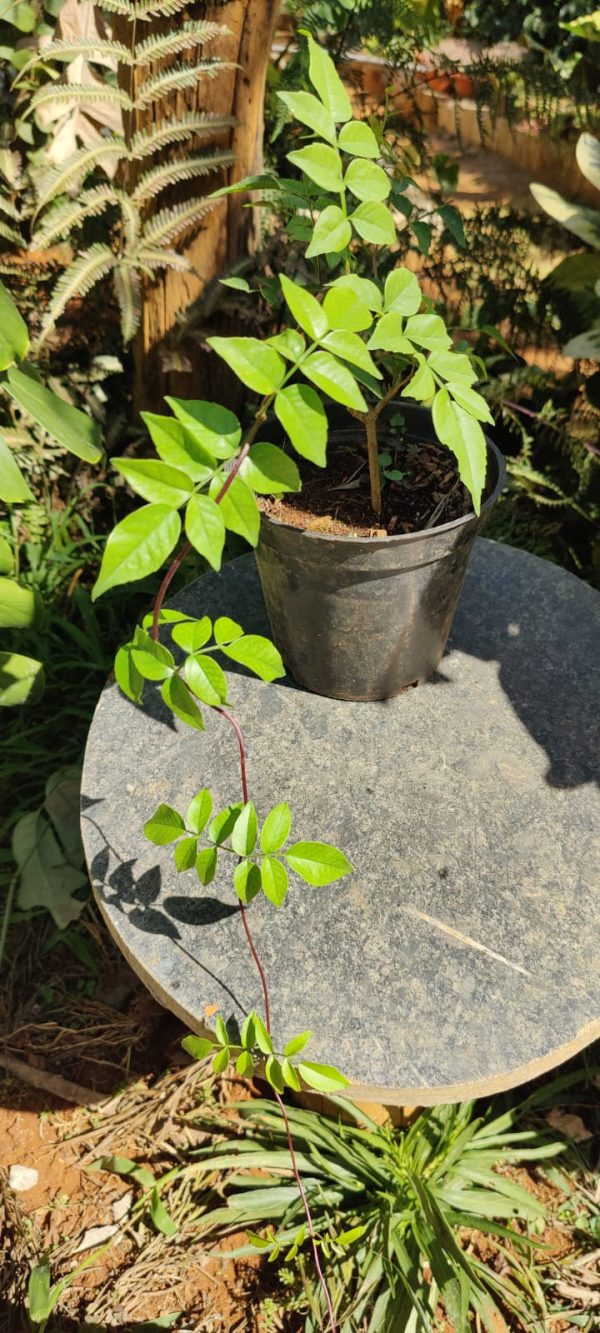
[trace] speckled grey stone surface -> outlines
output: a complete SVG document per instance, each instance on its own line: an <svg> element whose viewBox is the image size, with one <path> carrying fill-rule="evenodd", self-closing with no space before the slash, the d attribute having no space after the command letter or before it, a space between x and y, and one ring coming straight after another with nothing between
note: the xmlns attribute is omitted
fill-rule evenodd
<svg viewBox="0 0 600 1333"><path fill-rule="evenodd" d="M237 670L230 673L230 697L247 739L250 787L260 813L282 798L292 803L295 836L335 841L353 861L354 874L339 884L318 890L296 882L279 912L260 896L251 906L253 931L271 983L275 1035L280 1042L308 1025L315 1031L309 1055L339 1065L353 1081L351 1096L393 1104L424 1104L508 1087L553 1066L600 1034L599 912L600 832L597 764L600 752L600 597L582 582L528 553L479 539L471 562L449 648L435 679L388 702L351 704L304 693L289 682L266 685ZM218 1004L226 1020L260 1004L260 989L227 879L203 889L193 871L177 875L170 851L147 844L141 826L161 800L182 808L203 784L221 805L240 797L236 741L227 723L213 714L203 734L174 723L150 687L146 710L135 709L112 684L104 691L90 731L83 778L83 835L98 900L123 951L159 999L200 1030L205 1006ZM195 614L230 614L249 631L268 632L253 560L249 555L189 587L176 603Z"/></svg>

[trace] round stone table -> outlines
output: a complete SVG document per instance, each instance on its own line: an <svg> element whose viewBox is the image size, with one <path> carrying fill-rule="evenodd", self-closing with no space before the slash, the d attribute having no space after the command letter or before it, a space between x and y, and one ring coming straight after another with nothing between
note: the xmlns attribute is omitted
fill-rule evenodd
<svg viewBox="0 0 600 1333"><path fill-rule="evenodd" d="M277 1046L308 1025L315 1031L306 1057L340 1066L352 1081L348 1096L389 1105L425 1105L504 1090L553 1067L600 1035L600 827L597 765L600 753L600 597L589 587L553 565L522 551L478 539L448 649L433 680L394 699L377 703L340 702L306 693L290 680L266 685L235 667L229 673L231 704L247 740L250 790L260 814L284 798L292 804L294 837L333 841L346 852L355 869L351 877L325 888L307 887L295 878L282 910L258 896L249 909L257 945L269 978ZM205 1010L238 1021L262 999L229 878L202 888L193 870L177 875L170 850L146 842L142 825L161 801L184 809L200 786L209 786L221 806L240 798L237 745L230 725L212 713L202 734L175 723L151 686L143 709L135 707L110 683L101 697L90 733L83 776L82 829L96 897L121 950L157 998L198 1032L206 1025ZM196 615L229 614L248 631L269 633L253 557L245 556L187 587L174 604Z"/></svg>

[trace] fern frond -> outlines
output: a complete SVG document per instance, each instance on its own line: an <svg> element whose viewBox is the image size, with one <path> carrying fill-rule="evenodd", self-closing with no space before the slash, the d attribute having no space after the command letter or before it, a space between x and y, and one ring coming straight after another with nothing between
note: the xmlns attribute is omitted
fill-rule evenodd
<svg viewBox="0 0 600 1333"><path fill-rule="evenodd" d="M193 266L189 259L175 251L143 246L138 252L137 261L143 269L151 270L168 268L183 272L189 272Z"/></svg>
<svg viewBox="0 0 600 1333"><path fill-rule="evenodd" d="M19 210L13 202L6 198L0 195L0 212L18 222L21 220L21 215Z"/></svg>
<svg viewBox="0 0 600 1333"><path fill-rule="evenodd" d="M54 84L50 82L39 89L30 100L27 117L41 107L49 103L62 103L71 101L81 106L110 102L117 104L128 110L132 110L132 103L127 93L120 88L106 84L100 85L83 85L63 83Z"/></svg>
<svg viewBox="0 0 600 1333"><path fill-rule="evenodd" d="M69 236L86 218L99 215L112 205L116 205L120 202L118 193L111 185L101 185L82 193L77 198L64 200L53 207L46 218L32 236L30 249L44 249L59 239Z"/></svg>
<svg viewBox="0 0 600 1333"><path fill-rule="evenodd" d="M63 312L69 301L75 297L85 297L99 281L106 277L115 266L116 258L112 250L106 244L96 243L80 255L71 266L59 278L52 292L50 303L43 322L39 342L43 341Z"/></svg>
<svg viewBox="0 0 600 1333"><path fill-rule="evenodd" d="M136 161L152 155L168 145L186 141L190 138L207 137L233 127L236 118L207 113L188 113L179 117L177 121L170 122L136 133L132 139L130 157Z"/></svg>
<svg viewBox="0 0 600 1333"><path fill-rule="evenodd" d="M18 231L8 224L0 221L0 238L10 241L16 246L21 249L25 248L25 241Z"/></svg>
<svg viewBox="0 0 600 1333"><path fill-rule="evenodd" d="M189 6L189 0L139 0L133 5L134 13L134 17L138 20L146 21L159 16L166 17L173 16Z"/></svg>
<svg viewBox="0 0 600 1333"><path fill-rule="evenodd" d="M160 164L144 173L132 194L132 199L139 206L156 196L169 186L191 179L207 175L219 168L231 165L236 156L229 151L223 151L196 157L187 158L180 161Z"/></svg>
<svg viewBox="0 0 600 1333"><path fill-rule="evenodd" d="M204 21L186 22L181 30L163 34L154 34L136 45L134 62L136 66L145 66L155 61L193 49L196 45L204 45L215 40L217 36L227 34L228 30L215 23Z"/></svg>
<svg viewBox="0 0 600 1333"><path fill-rule="evenodd" d="M36 212L38 213L54 199L64 194L71 188L78 186L87 173L101 163L103 157L110 156L120 159L128 156L124 140L116 138L106 138L90 147L79 149L58 166L52 168L37 180L38 199Z"/></svg>
<svg viewBox="0 0 600 1333"><path fill-rule="evenodd" d="M126 244L128 249L132 248L138 243L142 219L133 197L124 190L120 189L115 191L116 196L121 209L123 227Z"/></svg>
<svg viewBox="0 0 600 1333"><path fill-rule="evenodd" d="M102 0L101 9L127 17L132 22L135 18L135 5L127 0Z"/></svg>
<svg viewBox="0 0 600 1333"><path fill-rule="evenodd" d="M141 320L142 306L141 280L138 272L128 262L120 262L115 269L113 280L121 317L121 332L125 343L131 341L137 331Z"/></svg>
<svg viewBox="0 0 600 1333"><path fill-rule="evenodd" d="M23 165L22 160L18 152L5 147L0 147L0 174L4 179L11 189L19 189L22 184Z"/></svg>
<svg viewBox="0 0 600 1333"><path fill-rule="evenodd" d="M135 108L143 108L164 98L177 91L181 91L193 87L201 77L215 78L220 72L237 67L234 62L221 62L217 60L210 62L204 62L196 66L189 66L181 65L160 72L149 79L140 87L135 103Z"/></svg>
<svg viewBox="0 0 600 1333"><path fill-rule="evenodd" d="M93 62L98 56L130 66L133 62L133 56L125 44L115 41L89 37L82 37L77 40L59 39L51 42L40 51L36 51L21 69L14 85L18 86L25 74L34 67L53 59L62 60L69 60L81 57Z"/></svg>
<svg viewBox="0 0 600 1333"><path fill-rule="evenodd" d="M145 243L154 246L159 246L171 244L180 236L198 226L204 216L214 208L219 201L204 199L196 199L167 209L163 209L153 216L145 226L143 235Z"/></svg>

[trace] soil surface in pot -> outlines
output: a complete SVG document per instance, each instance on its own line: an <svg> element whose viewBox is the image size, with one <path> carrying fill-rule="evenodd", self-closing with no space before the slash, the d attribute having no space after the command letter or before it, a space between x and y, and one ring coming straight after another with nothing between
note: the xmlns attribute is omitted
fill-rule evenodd
<svg viewBox="0 0 600 1333"><path fill-rule="evenodd" d="M382 476L382 514L375 515L371 506L366 448L360 442L329 445L327 469L320 469L303 459L297 459L302 479L302 492L260 499L260 509L274 519L302 529L338 535L362 537L411 533L450 522L470 512L472 508L471 497L460 480L454 456L445 448L433 442L401 441L393 438L381 441L380 452L391 460L383 465L385 470L403 474L390 480Z"/></svg>

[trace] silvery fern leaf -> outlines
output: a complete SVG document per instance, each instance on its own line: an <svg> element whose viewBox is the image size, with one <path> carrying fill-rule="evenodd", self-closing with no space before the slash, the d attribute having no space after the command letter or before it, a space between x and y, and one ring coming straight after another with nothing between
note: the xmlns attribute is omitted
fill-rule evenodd
<svg viewBox="0 0 600 1333"><path fill-rule="evenodd" d="M189 259L175 251L149 247L144 245L138 250L137 261L141 268L151 271L158 269L170 268L182 272L189 272L193 267Z"/></svg>
<svg viewBox="0 0 600 1333"><path fill-rule="evenodd" d="M178 13L189 6L189 0L139 0L134 6L134 14L136 19L146 21L156 17L169 17Z"/></svg>
<svg viewBox="0 0 600 1333"><path fill-rule="evenodd" d="M121 210L124 238L128 249L134 247L138 241L141 227L141 216L132 195L128 194L126 190L119 189L115 191Z"/></svg>
<svg viewBox="0 0 600 1333"><path fill-rule="evenodd" d="M229 151L216 152L196 157L190 157L177 162L165 163L152 168L143 174L132 194L133 201L140 206L159 194L171 185L210 174L219 168L231 165L236 157Z"/></svg>
<svg viewBox="0 0 600 1333"><path fill-rule="evenodd" d="M85 147L70 155L64 162L44 173L36 182L38 198L36 215L53 200L64 194L69 190L79 186L85 175L101 163L103 157L110 155L118 160L127 157L127 150L124 140L117 138L106 138L91 147Z"/></svg>
<svg viewBox="0 0 600 1333"><path fill-rule="evenodd" d="M30 69L40 64L41 60L45 63L50 60L69 60L81 57L87 60L106 62L113 61L117 64L133 65L133 55L125 44L96 37L81 37L76 40L60 39L51 42L40 51L36 51L20 70L14 86L19 84Z"/></svg>
<svg viewBox="0 0 600 1333"><path fill-rule="evenodd" d="M23 165L19 152L4 147L0 149L0 174L10 188L19 189L23 183L22 179Z"/></svg>
<svg viewBox="0 0 600 1333"><path fill-rule="evenodd" d="M43 341L53 327L70 300L78 296L85 297L99 281L108 275L115 266L116 256L106 244L96 243L80 255L58 280L52 292L49 306L44 318L40 335L39 344Z"/></svg>
<svg viewBox="0 0 600 1333"><path fill-rule="evenodd" d="M58 203L50 210L47 216L32 236L30 249L42 249L52 244L57 240L68 236L89 217L99 215L109 207L119 204L118 192L111 185L102 185L81 193L76 199L68 199Z"/></svg>
<svg viewBox="0 0 600 1333"><path fill-rule="evenodd" d="M144 228L144 242L154 246L160 246L172 244L180 236L198 226L204 216L216 206L218 201L214 201L206 199L196 199L167 209L161 210L147 222Z"/></svg>
<svg viewBox="0 0 600 1333"><path fill-rule="evenodd" d="M166 57L178 55L200 44L204 45L214 40L220 35L227 35L229 30L218 24L204 21L186 22L181 30L162 34L155 34L136 44L134 62L136 66L145 66L153 62Z"/></svg>
<svg viewBox="0 0 600 1333"><path fill-rule="evenodd" d="M192 67L181 65L160 72L149 79L140 86L135 102L135 107L140 109L164 99L174 92L194 87L201 77L214 78L222 71L236 68L235 62L225 62L213 61L202 63Z"/></svg>
<svg viewBox="0 0 600 1333"><path fill-rule="evenodd" d="M124 342L129 342L135 335L140 324L142 309L142 295L140 275L128 261L120 261L114 271L113 281L121 317L121 330Z"/></svg>
<svg viewBox="0 0 600 1333"><path fill-rule="evenodd" d="M0 238L11 242L20 249L24 249L26 244L23 238L17 230L1 220L0 223Z"/></svg>
<svg viewBox="0 0 600 1333"><path fill-rule="evenodd" d="M21 221L21 215L19 210L15 204L10 200L0 195L0 211L10 218L17 222Z"/></svg>
<svg viewBox="0 0 600 1333"><path fill-rule="evenodd" d="M116 13L127 18L132 22L136 19L135 9L135 5L127 0L102 0L102 4L101 8L109 12Z"/></svg>
<svg viewBox="0 0 600 1333"><path fill-rule="evenodd" d="M119 105L127 110L132 110L132 104L128 95L124 90L107 84L101 85L83 85L64 83L49 83L38 89L30 100L27 115L28 116L44 105L51 103L73 102L77 105L90 105L105 102L111 102Z"/></svg>
<svg viewBox="0 0 600 1333"><path fill-rule="evenodd" d="M187 113L178 118L178 120L153 127L135 134L131 142L130 157L136 161L152 155L168 145L186 141L191 138L207 137L233 127L236 119L230 116L220 116L207 113Z"/></svg>

